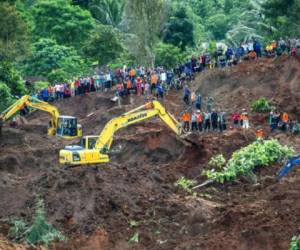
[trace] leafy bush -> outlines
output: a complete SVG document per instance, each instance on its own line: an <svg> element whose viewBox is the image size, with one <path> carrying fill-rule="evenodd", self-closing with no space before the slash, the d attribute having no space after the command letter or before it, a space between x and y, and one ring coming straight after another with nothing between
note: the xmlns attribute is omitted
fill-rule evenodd
<svg viewBox="0 0 300 250"><path fill-rule="evenodd" d="M300 250L300 235L296 236L293 237L291 243L290 241L290 245L289 250Z"/></svg>
<svg viewBox="0 0 300 250"><path fill-rule="evenodd" d="M251 107L252 111L256 112L263 113L271 111L272 108L269 101L264 97L262 98L261 98L251 103Z"/></svg>
<svg viewBox="0 0 300 250"><path fill-rule="evenodd" d="M12 226L10 229L8 234L9 238L11 238L18 241L19 240L23 239L25 237L25 233L28 228L28 225L22 220L14 220L11 222Z"/></svg>
<svg viewBox="0 0 300 250"><path fill-rule="evenodd" d="M219 154L211 158L210 162L209 160L209 165L213 167L215 167L219 169L223 169L223 168L226 164L226 160L222 154Z"/></svg>
<svg viewBox="0 0 300 250"><path fill-rule="evenodd" d="M196 181L187 179L188 178L182 177L175 183L175 186L179 186L180 187L189 193L192 193L192 188L196 183Z"/></svg>
<svg viewBox="0 0 300 250"><path fill-rule="evenodd" d="M4 83L0 81L0 112L1 112L11 105L13 103L13 99L10 88Z"/></svg>
<svg viewBox="0 0 300 250"><path fill-rule="evenodd" d="M50 224L46 221L44 209L44 204L43 200L39 200L36 207L36 210L32 225L30 226L21 220L15 220L12 222L12 226L9 231L9 237L15 240L21 240L25 239L29 244L36 245L40 244L48 246L51 242L56 240L61 241L65 241L66 239L61 232L56 229Z"/></svg>
<svg viewBox="0 0 300 250"><path fill-rule="evenodd" d="M139 234L137 231L129 240L128 242L133 243L138 243L139 241Z"/></svg>
<svg viewBox="0 0 300 250"><path fill-rule="evenodd" d="M155 56L155 64L158 66L163 66L168 69L172 68L178 65L183 59L183 54L179 48L171 44L169 44L159 43L154 50Z"/></svg>
<svg viewBox="0 0 300 250"><path fill-rule="evenodd" d="M204 172L208 179L222 183L233 180L240 175L245 175L252 171L255 167L262 166L267 166L272 163L282 160L285 158L290 157L294 155L294 150L286 146L282 146L277 140L259 140L233 153L232 157L227 163L223 170L218 172L213 169Z"/></svg>

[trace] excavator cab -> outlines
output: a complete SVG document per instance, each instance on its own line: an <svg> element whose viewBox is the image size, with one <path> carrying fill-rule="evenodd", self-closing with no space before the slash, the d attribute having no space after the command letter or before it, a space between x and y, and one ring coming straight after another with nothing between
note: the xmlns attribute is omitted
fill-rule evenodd
<svg viewBox="0 0 300 250"><path fill-rule="evenodd" d="M85 136L81 138L80 143L80 147L84 149L93 149L95 145L98 138L98 136Z"/></svg>
<svg viewBox="0 0 300 250"><path fill-rule="evenodd" d="M77 124L77 119L76 117L68 116L59 116L57 122L56 136L62 137L66 139L72 139L76 137L81 137L82 135L82 130L81 125Z"/></svg>

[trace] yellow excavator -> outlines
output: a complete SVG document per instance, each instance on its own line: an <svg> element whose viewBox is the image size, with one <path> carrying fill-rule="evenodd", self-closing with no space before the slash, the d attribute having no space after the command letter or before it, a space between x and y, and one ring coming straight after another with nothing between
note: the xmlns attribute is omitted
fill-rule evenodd
<svg viewBox="0 0 300 250"><path fill-rule="evenodd" d="M114 118L107 123L102 131L99 136L85 136L81 138L80 145L67 146L59 152L59 160L60 164L71 165L79 165L90 164L105 163L109 162L109 156L108 154L112 144L114 133L118 130L127 126L150 118L156 116L160 117L169 127L173 131L180 136L182 132L181 125L172 115L168 113L164 107L157 101L153 101L145 104L122 115L118 117Z"/></svg>
<svg viewBox="0 0 300 250"><path fill-rule="evenodd" d="M30 95L25 95L18 100L0 114L0 133L1 129L3 123L9 119L17 113L25 110L29 107L39 110L45 111L51 115L51 119L49 123L48 135L61 137L65 139L72 139L77 138L82 136L82 129L80 124L77 124L77 118L70 116L64 116L60 115L58 109L54 106L53 106L46 102L44 102L34 97L28 96Z"/></svg>

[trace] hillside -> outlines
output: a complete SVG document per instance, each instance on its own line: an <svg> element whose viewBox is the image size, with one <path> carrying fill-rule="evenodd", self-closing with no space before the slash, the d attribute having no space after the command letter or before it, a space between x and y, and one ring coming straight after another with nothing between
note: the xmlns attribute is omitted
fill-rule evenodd
<svg viewBox="0 0 300 250"><path fill-rule="evenodd" d="M27 117L27 122L14 129L6 125L3 130L3 136L0 141L0 248L18 249L4 239L9 229L6 218L17 217L30 219L34 211L34 206L38 198L43 198L46 205L46 214L49 221L69 238L68 243L55 243L51 249L123 249L242 249L287 249L292 236L296 234L300 224L300 170L296 169L280 183L274 179L281 165L277 164L264 169L257 169L258 183L254 184L242 178L223 185L212 185L199 189L196 197L189 196L173 184L182 176L196 180L200 183L206 179L201 175L201 171L208 168L208 161L213 155L221 153L228 157L235 151L255 140L255 127L248 131L228 130L224 133L193 134L181 141L157 118L120 130L115 137L113 148L118 149L111 159L111 163L95 166L86 166L71 168L64 168L58 165L58 151L65 145L73 143L53 138L48 138L46 134L47 114L35 112ZM229 113L244 108L249 109L250 102L264 96L269 98L284 111L288 111L293 119L299 118L300 61L293 58L281 57L277 59L263 59L256 62L246 62L232 68L211 70L199 75L192 84L193 89L201 92L203 97L213 96L218 109L224 110ZM143 97L134 97L131 105L127 99L120 108L110 101L111 91L61 100L55 103L63 114L77 116L83 127L83 134L98 134L108 120L134 108L144 102ZM265 115L250 114L253 124L264 126L268 138L278 138L283 144L292 145L299 153L300 147L300 137L278 132L270 135ZM171 91L163 102L167 109L178 118L187 107L183 104L181 92ZM138 243L127 242L136 232L140 233Z"/></svg>

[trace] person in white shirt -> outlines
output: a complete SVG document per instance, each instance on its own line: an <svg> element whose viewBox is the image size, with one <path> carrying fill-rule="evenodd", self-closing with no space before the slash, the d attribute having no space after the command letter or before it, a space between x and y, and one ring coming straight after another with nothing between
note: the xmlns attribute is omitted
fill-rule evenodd
<svg viewBox="0 0 300 250"><path fill-rule="evenodd" d="M249 41L248 44L248 52L254 51L254 45L253 41Z"/></svg>
<svg viewBox="0 0 300 250"><path fill-rule="evenodd" d="M165 83L167 79L167 76L165 71L163 71L160 76L162 83Z"/></svg>

